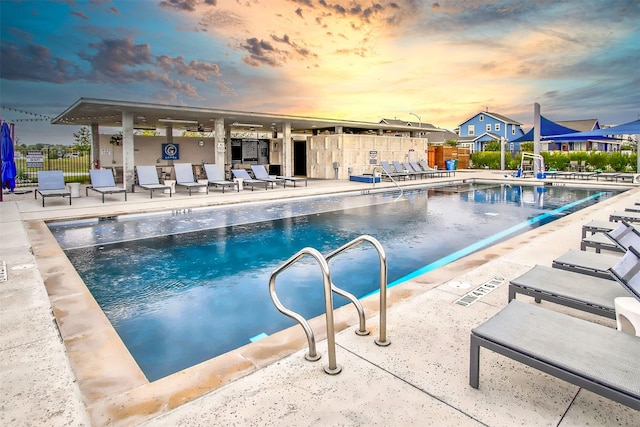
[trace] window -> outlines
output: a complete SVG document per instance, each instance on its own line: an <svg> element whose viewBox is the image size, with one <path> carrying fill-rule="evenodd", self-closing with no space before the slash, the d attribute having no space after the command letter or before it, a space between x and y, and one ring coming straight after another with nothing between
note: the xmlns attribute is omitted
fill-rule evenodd
<svg viewBox="0 0 640 427"><path fill-rule="evenodd" d="M513 136L514 135L516 134L516 127L514 126L513 125L511 130L513 131L511 132Z"/></svg>
<svg viewBox="0 0 640 427"><path fill-rule="evenodd" d="M513 152L515 147L515 144L514 143L510 143L510 151Z"/></svg>
<svg viewBox="0 0 640 427"><path fill-rule="evenodd" d="M495 132L500 131L501 125L500 127L500 123L495 123L494 128L494 130L497 131Z"/></svg>
<svg viewBox="0 0 640 427"><path fill-rule="evenodd" d="M480 122L484 121L484 116L482 115L479 116L479 121L482 121Z"/></svg>
<svg viewBox="0 0 640 427"><path fill-rule="evenodd" d="M468 125L468 135L471 136L475 135L475 125Z"/></svg>
<svg viewBox="0 0 640 427"><path fill-rule="evenodd" d="M486 124L486 131L489 132L491 131L491 124Z"/></svg>

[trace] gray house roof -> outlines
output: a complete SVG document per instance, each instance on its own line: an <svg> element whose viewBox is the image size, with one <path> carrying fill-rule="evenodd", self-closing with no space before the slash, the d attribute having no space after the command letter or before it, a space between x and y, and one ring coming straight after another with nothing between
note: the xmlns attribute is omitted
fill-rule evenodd
<svg viewBox="0 0 640 427"><path fill-rule="evenodd" d="M581 132L585 131L589 131L599 129L599 124L597 119L583 119L581 120L556 121L556 123L569 128L574 129Z"/></svg>
<svg viewBox="0 0 640 427"><path fill-rule="evenodd" d="M428 128L432 129L437 127L429 123L423 122L422 123L418 122L407 121L395 119L390 119L382 118L379 123L384 124L396 126L408 126L420 128Z"/></svg>

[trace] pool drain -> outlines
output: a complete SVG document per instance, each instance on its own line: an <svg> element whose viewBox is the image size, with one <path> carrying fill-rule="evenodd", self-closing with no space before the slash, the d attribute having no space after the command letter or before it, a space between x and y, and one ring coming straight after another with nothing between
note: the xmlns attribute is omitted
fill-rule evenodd
<svg viewBox="0 0 640 427"><path fill-rule="evenodd" d="M504 278L494 277L494 278L483 284L471 291L464 295L453 303L462 306L468 306L472 304L485 295L491 292L503 283L504 283L505 279Z"/></svg>

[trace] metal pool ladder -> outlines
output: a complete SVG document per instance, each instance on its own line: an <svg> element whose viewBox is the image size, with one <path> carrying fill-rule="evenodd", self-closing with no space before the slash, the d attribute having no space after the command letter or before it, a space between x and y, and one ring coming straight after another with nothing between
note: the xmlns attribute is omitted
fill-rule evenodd
<svg viewBox="0 0 640 427"><path fill-rule="evenodd" d="M272 272L269 282L269 290L272 301L278 310L282 313L298 322L302 327L307 337L309 350L304 359L311 361L317 361L321 357L316 351L314 332L305 318L299 314L285 307L280 301L276 292L276 279L279 274L307 255L313 257L318 263L322 271L325 302L327 337L329 364L324 369L326 373L333 375L340 373L342 369L336 362L335 347L335 332L333 314L333 292L345 297L355 306L359 316L359 328L355 333L359 335L368 335L370 331L367 330L364 310L359 300L352 294L335 286L331 280L328 262L337 255L364 242L370 242L377 251L380 261L380 315L379 338L374 342L380 346L387 346L391 343L386 336L386 301L387 279L387 264L386 255L380 243L373 237L366 235L361 235L350 242L331 252L325 257L316 249L309 247L304 248L299 251Z"/></svg>

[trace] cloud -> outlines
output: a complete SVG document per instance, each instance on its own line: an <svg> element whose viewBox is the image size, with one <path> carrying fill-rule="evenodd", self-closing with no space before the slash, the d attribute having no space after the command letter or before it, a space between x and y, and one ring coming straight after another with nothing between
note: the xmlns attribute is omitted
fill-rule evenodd
<svg viewBox="0 0 640 427"><path fill-rule="evenodd" d="M267 65L275 67L281 66L286 60L283 52L275 48L269 42L255 38L251 38L246 40L241 46L241 48L249 53L249 55L242 58L242 61L248 65L255 67L258 67L262 65Z"/></svg>
<svg viewBox="0 0 640 427"><path fill-rule="evenodd" d="M75 16L79 17L85 20L89 20L88 16L81 12L72 11L71 14Z"/></svg>
<svg viewBox="0 0 640 427"><path fill-rule="evenodd" d="M193 12L197 10L197 6L201 5L212 6L217 6L217 0L163 0L159 2L159 6L162 7L182 11Z"/></svg>
<svg viewBox="0 0 640 427"><path fill-rule="evenodd" d="M52 83L61 84L75 81L79 77L80 73L78 67L72 62L61 57L52 56L50 51L47 47L33 43L28 43L21 46L14 44L3 44L0 48L0 78L15 81L42 81Z"/></svg>

